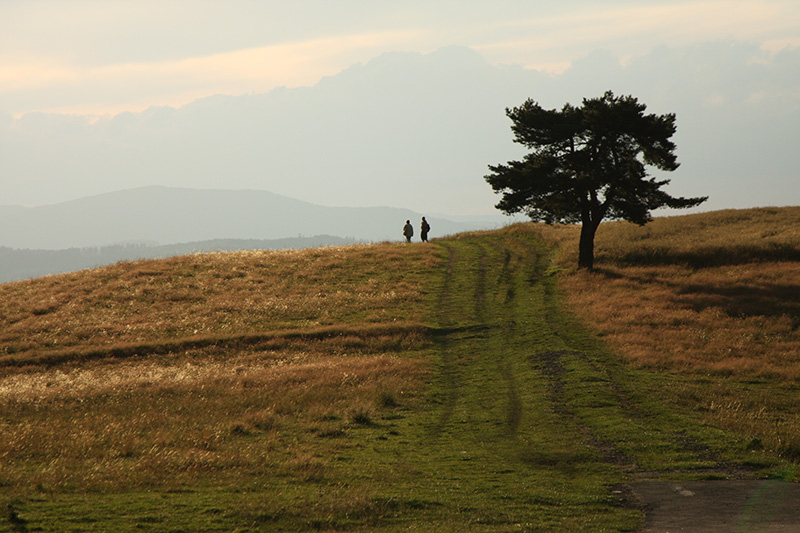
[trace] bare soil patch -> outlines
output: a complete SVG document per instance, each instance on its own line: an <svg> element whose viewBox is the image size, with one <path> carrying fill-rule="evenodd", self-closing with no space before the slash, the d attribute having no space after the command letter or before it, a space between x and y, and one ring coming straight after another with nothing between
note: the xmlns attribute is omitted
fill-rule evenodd
<svg viewBox="0 0 800 533"><path fill-rule="evenodd" d="M779 533L800 532L800 484L774 480L726 480L704 481L652 481L636 482L630 486L635 504L644 509L646 516L644 533L700 532L705 533L760 532Z"/></svg>

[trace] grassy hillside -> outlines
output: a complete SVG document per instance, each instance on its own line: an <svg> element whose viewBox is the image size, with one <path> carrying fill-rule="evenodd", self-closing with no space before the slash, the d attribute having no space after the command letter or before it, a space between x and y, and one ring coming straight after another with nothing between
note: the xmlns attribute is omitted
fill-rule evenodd
<svg viewBox="0 0 800 533"><path fill-rule="evenodd" d="M681 217L660 218L643 227L625 223L602 224L597 236L598 268L595 272L577 272L570 266L577 261L577 236L572 228L545 228L544 237L561 245L559 262L565 269L559 286L568 294L568 306L610 346L635 366L676 377L672 386L667 389L671 400L700 410L706 420L753 437L753 446L765 446L797 461L800 457L800 320L800 207L722 211Z"/></svg>
<svg viewBox="0 0 800 533"><path fill-rule="evenodd" d="M797 380L800 376L800 271L800 208L727 211L691 216L659 219L644 227L621 223L605 225L597 238L602 268L593 275L571 277L566 287L575 295L574 308L592 316L592 322L604 328L603 332L635 362L643 366L707 372L717 375L749 374L753 376ZM587 285L604 286L603 291L586 291Z"/></svg>
<svg viewBox="0 0 800 533"><path fill-rule="evenodd" d="M532 530L635 531L642 523L642 511L625 504L625 483L640 478L798 477L796 446L797 406L797 309L781 298L783 288L800 286L796 278L783 278L781 287L770 287L767 271L795 265L800 244L783 227L800 213L793 209L712 214L659 220L641 230L621 223L600 227L597 272L574 271L575 228L520 225L493 232L465 234L424 245L383 244L282 252L234 252L125 263L90 271L0 285L0 525L8 531L165 531L349 530L484 531ZM748 365L715 364L732 356L724 343L690 342L700 330L715 334L704 317L714 313L726 339L752 320L765 333L737 339ZM726 315L720 302L701 307L697 287L717 287L731 307L741 295L728 289L740 279L762 281L751 286L749 314ZM719 235L729 232L742 240L729 243ZM728 244L731 259L719 262Z"/></svg>
<svg viewBox="0 0 800 533"><path fill-rule="evenodd" d="M138 244L125 244L83 248L74 248L54 250L34 249L17 249L0 246L0 283L29 279L42 276L99 267L125 261L153 258L163 258L205 252L263 249L276 250L353 244L358 242L354 239L319 235L312 237L299 237L270 240L252 239L219 239L166 245Z"/></svg>
<svg viewBox="0 0 800 533"><path fill-rule="evenodd" d="M380 324L401 328L413 321L415 308L423 299L424 272L435 267L436 255L424 251L379 245L268 252L264 251L201 254L158 261L127 262L95 270L0 285L4 304L0 317L1 360L6 364L135 353L140 345L144 351L168 350L185 345L204 345L291 330L311 331L327 328L365 327Z"/></svg>

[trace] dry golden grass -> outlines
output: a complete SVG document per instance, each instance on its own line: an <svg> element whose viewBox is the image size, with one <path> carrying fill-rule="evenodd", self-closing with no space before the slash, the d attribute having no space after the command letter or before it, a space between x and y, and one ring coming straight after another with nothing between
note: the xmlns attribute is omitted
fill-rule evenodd
<svg viewBox="0 0 800 533"><path fill-rule="evenodd" d="M36 488L41 491L128 489L139 487L177 488L192 483L246 483L267 468L303 478L323 475L330 455L346 442L339 438L360 422L354 416L373 416L412 401L425 367L419 359L381 356L345 357L286 351L279 353L257 353L226 359L188 354L167 359L95 363L74 368L48 369L17 374L0 380L0 409L13 416L0 422L0 482L15 489Z"/></svg>
<svg viewBox="0 0 800 533"><path fill-rule="evenodd" d="M719 212L679 217L660 218L643 227L621 222L602 224L596 240L597 268L592 273L573 269L577 244L577 228L542 228L543 235L562 246L559 262L564 268L561 285L567 294L569 306L586 321L622 355L641 367L727 375L778 377L791 381L800 377L800 208L764 209Z"/></svg>
<svg viewBox="0 0 800 533"><path fill-rule="evenodd" d="M703 412L707 419L741 435L752 435L754 450L764 446L795 460L800 458L800 413L797 409L797 388L800 377L800 207L734 210L656 219L644 227L622 222L601 224L596 241L596 269L592 272L576 270L578 227L535 227L545 239L559 247L560 284L569 308L603 338L615 352L639 367L665 372L675 377L665 395Z"/></svg>
<svg viewBox="0 0 800 533"><path fill-rule="evenodd" d="M409 247L389 243L372 246L352 246L296 251L255 251L203 254L153 261L126 262L95 270L0 285L0 360L11 355L71 351L89 347L93 349L196 338L213 339L237 335L350 324L364 325L414 322L403 304L420 301L424 289L413 275L432 268L438 259L429 248Z"/></svg>
<svg viewBox="0 0 800 533"><path fill-rule="evenodd" d="M0 484L15 492L83 489L96 490L148 487L171 488L195 483L244 484L269 470L303 479L324 475L328 458L348 440L336 438L382 414L411 403L426 371L419 352L429 342L413 313L435 280L431 273L440 259L432 247L386 244L272 252L261 251L203 254L152 261L126 262L100 269L0 285L0 413Z"/></svg>

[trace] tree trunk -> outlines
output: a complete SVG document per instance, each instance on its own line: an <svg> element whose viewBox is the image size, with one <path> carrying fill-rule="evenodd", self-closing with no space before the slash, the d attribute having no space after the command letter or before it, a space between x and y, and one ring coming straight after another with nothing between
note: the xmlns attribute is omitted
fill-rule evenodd
<svg viewBox="0 0 800 533"><path fill-rule="evenodd" d="M581 230L579 246L579 259L578 264L579 268L585 268L589 270L593 270L594 256L594 239L596 231L598 225L591 221L584 221L581 227Z"/></svg>

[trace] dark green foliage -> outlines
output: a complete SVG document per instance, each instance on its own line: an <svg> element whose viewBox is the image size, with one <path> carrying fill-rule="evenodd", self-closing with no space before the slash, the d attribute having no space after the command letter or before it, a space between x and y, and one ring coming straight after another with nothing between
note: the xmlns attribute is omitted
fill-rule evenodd
<svg viewBox="0 0 800 533"><path fill-rule="evenodd" d="M599 98L585 99L580 108L567 104L560 110L546 110L529 98L522 106L506 110L517 142L532 150L522 161L511 161L504 165L490 166L492 173L484 177L496 192L504 195L496 207L507 213L523 213L540 222L582 223L579 262L580 267L592 268L594 235L601 221L619 219L645 225L651 218L651 210L662 207L679 208L693 207L705 201L707 197L685 198L672 197L660 189L670 180L657 180L647 174L648 165L664 171L672 171L679 167L674 151L676 146L670 139L676 130L674 114L659 115L645 114L646 106L631 96L616 97L609 91Z"/></svg>

